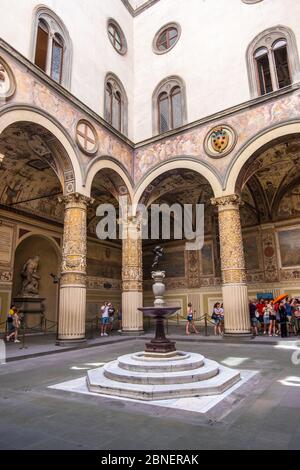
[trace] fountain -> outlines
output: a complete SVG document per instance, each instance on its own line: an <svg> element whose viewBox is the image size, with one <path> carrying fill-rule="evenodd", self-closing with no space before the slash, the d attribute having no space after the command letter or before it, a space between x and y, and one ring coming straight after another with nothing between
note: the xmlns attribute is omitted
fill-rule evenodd
<svg viewBox="0 0 300 470"><path fill-rule="evenodd" d="M107 395L136 399L144 401L164 400L174 398L197 397L222 394L241 380L240 372L223 366L214 361L204 358L201 354L177 351L174 343L165 337L164 320L178 311L178 307L166 307L164 302L165 286L165 272L159 269L159 260L163 254L162 247L156 247L154 251L155 257L152 267L153 291L155 299L153 307L138 308L144 315L155 319L156 323L155 336L146 346L143 352L125 355L99 369L90 370L87 374L87 386L91 392Z"/></svg>

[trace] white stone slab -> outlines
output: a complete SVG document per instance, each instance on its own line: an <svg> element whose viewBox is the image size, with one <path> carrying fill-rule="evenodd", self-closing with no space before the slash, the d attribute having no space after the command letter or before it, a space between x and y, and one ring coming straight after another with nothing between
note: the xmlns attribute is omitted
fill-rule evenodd
<svg viewBox="0 0 300 470"><path fill-rule="evenodd" d="M98 397L100 399L98 400L107 399L119 400L134 403L143 403L143 405L150 405L170 409L174 409L197 413L204 414L211 410L229 396L235 391L248 382L258 373L258 371L240 370L241 377L240 381L222 394L195 398L194 397L174 399L140 402L142 401L127 398L103 395L91 392L88 389L85 376L81 378L65 382L48 387L50 389L59 390L71 393L76 393L88 396Z"/></svg>

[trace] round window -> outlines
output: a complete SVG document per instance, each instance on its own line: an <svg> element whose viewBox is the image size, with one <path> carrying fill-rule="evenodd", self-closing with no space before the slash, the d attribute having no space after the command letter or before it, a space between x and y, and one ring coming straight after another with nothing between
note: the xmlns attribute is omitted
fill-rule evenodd
<svg viewBox="0 0 300 470"><path fill-rule="evenodd" d="M127 50L127 45L126 41L125 36L119 25L113 20L109 20L108 25L108 36L111 43L117 52L121 54L125 54Z"/></svg>
<svg viewBox="0 0 300 470"><path fill-rule="evenodd" d="M179 24L172 23L165 26L159 30L154 39L153 47L155 52L158 54L162 54L167 52L175 46L179 39L181 31Z"/></svg>

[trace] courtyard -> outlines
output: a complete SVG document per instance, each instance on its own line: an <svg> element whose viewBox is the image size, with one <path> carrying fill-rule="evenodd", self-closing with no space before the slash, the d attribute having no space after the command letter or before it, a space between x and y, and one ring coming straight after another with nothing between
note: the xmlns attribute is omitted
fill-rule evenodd
<svg viewBox="0 0 300 470"><path fill-rule="evenodd" d="M1 432L0 449L49 450L157 450L182 449L188 450L221 449L300 449L300 397L299 393L300 377L299 366L292 363L292 354L297 352L297 339L267 341L255 343L225 340L216 341L212 338L207 340L193 337L192 341L177 341L178 349L202 354L234 369L258 372L255 376L206 413L198 413L154 406L147 403L97 396L90 396L49 388L54 385L84 377L88 369L95 368L122 355L143 350L143 340L135 338L120 342L117 337L113 343L82 349L9 362L0 366L0 428ZM14 436L10 441L6 436Z"/></svg>

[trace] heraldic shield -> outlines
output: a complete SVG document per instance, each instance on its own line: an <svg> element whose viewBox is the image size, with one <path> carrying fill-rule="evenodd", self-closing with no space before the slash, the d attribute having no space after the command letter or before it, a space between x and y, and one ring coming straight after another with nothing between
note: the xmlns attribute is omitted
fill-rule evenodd
<svg viewBox="0 0 300 470"><path fill-rule="evenodd" d="M229 144L230 138L229 134L226 129L225 129L221 127L214 129L211 135L211 144L214 150L220 153L224 151L228 146Z"/></svg>

